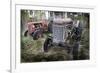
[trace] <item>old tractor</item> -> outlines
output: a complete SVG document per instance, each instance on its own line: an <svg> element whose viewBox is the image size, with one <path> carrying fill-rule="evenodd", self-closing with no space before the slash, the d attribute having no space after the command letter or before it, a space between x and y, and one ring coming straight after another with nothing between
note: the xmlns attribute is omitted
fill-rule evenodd
<svg viewBox="0 0 100 73"><path fill-rule="evenodd" d="M68 19L54 19L52 25L52 35L48 37L45 41L43 47L44 45L44 52L48 52L49 47L57 45L58 46L63 47L68 49L68 52L72 52L74 57L76 59L75 57L79 56L78 55L78 51L79 43L81 36L82 30L80 26L80 22L78 19L74 24L74 21L70 18L66 18ZM69 41L70 40L70 41L73 40L75 40L71 42L75 42L72 44L70 44ZM69 39L67 38L71 38Z"/></svg>
<svg viewBox="0 0 100 73"><path fill-rule="evenodd" d="M33 22L28 22L27 25L27 29L24 34L25 38L28 34L29 35L33 37L33 40L39 39L38 38L43 36L43 32L46 31L47 31L48 24L46 20L41 20L43 21Z"/></svg>

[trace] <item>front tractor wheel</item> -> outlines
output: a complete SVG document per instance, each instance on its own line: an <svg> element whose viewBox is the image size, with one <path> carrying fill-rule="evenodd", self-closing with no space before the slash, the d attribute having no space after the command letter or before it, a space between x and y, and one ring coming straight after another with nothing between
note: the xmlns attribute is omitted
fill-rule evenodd
<svg viewBox="0 0 100 73"><path fill-rule="evenodd" d="M37 30L32 34L33 40L37 40L40 36L40 32L41 31Z"/></svg>
<svg viewBox="0 0 100 73"><path fill-rule="evenodd" d="M45 41L44 44L43 48L44 46L44 52L47 52L49 47L52 45L52 37L48 37Z"/></svg>

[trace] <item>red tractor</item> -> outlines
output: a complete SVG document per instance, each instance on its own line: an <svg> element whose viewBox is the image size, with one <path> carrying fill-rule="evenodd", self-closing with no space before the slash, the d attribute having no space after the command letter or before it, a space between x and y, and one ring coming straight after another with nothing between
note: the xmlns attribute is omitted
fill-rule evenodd
<svg viewBox="0 0 100 73"><path fill-rule="evenodd" d="M43 36L43 32L46 31L47 31L48 27L48 22L46 20L42 20L42 21L35 22L31 22L27 23L27 28L29 28L25 31L24 36L25 36L29 35L33 37L34 40L38 39L39 37Z"/></svg>

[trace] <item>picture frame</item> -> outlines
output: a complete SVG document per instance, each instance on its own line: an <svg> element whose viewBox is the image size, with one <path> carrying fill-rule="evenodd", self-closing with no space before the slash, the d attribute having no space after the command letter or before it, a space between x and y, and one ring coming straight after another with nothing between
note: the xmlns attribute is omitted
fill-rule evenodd
<svg viewBox="0 0 100 73"><path fill-rule="evenodd" d="M11 54L11 73L25 72L25 71L29 72L32 71L30 72L41 71L45 70L60 69L75 68L84 67L95 66L96 62L96 57L95 59L96 54L95 43L95 29L96 31L95 26L95 8L92 6L76 5L56 4L52 4L38 3L30 1L26 2L28 1L21 1L13 0L15 1L11 1L11 19L10 17L11 23L11 50L10 48ZM89 47L90 51L89 49L90 58L86 60L81 60L73 61L75 60L71 61L70 60L68 61L58 61L42 62L38 62L21 63L21 59L20 54L21 56L21 49L20 51L21 46L20 41L21 43L21 36L20 38L21 32L21 28L20 23L21 19L21 15L20 11L23 10L37 10L52 11L69 12L74 12L89 13L90 15L89 22L90 20L90 27L89 31L90 35L89 38L90 36L89 40L90 38L89 43L90 41L89 45L90 45Z"/></svg>

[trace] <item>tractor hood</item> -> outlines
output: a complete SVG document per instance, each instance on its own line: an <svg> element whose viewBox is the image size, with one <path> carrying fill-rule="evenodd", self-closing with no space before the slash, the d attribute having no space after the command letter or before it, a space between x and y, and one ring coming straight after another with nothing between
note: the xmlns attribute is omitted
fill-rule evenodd
<svg viewBox="0 0 100 73"><path fill-rule="evenodd" d="M73 22L71 18L61 19L62 18L57 18L53 20L53 23L58 24L69 24Z"/></svg>

